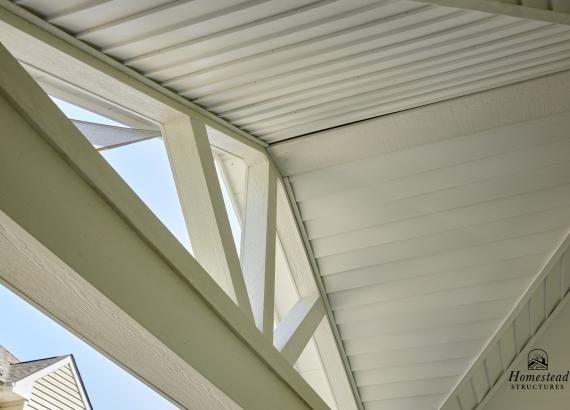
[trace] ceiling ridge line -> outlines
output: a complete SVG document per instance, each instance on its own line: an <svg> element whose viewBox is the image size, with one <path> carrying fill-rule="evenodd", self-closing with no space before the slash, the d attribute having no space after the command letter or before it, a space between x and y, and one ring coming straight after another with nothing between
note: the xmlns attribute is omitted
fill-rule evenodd
<svg viewBox="0 0 570 410"><path fill-rule="evenodd" d="M488 90L489 85L482 85L482 83L489 83L496 79L498 83L490 85L491 89L497 88L503 85L514 83L509 80L502 80L512 74L523 75L518 77L516 82L521 82L526 79L538 77L534 74L522 74L543 68L545 69L540 71L539 76L544 76L549 74L568 70L568 67L562 64L570 61L570 57L566 56L561 58L551 61L545 63L538 61L533 65L521 69L517 67L509 70L509 66L505 67L505 72L488 76L481 75L481 78L464 82L457 80L458 83L451 86L444 81L439 82L446 86L439 88L429 88L430 86L423 86L429 90L420 94L412 93L408 96L389 100L381 103L371 102L367 102L362 106L353 107L350 111L343 112L344 116L367 110L375 109L404 102L411 98L419 99L429 97L439 102L449 100L449 96L442 99L431 97L435 94L440 94L449 91L456 92L458 88L475 87L472 91L467 92L471 94ZM284 122L288 125L281 126L280 124L257 129L250 127L246 128L255 134L263 134L264 138L273 135L278 135L288 130L310 125L316 122L333 118L338 118L338 114L327 112L317 116L313 116L299 120L294 118ZM563 65L558 68L555 67L557 63ZM290 125L293 121L294 125Z"/></svg>
<svg viewBox="0 0 570 410"><path fill-rule="evenodd" d="M378 88L372 88L364 92L354 91L354 88L370 84L377 83L377 80L355 86L348 86L316 97L328 96L337 92L353 91L356 93L341 97L349 104L351 99L363 96L373 96L389 92L388 95L394 94L400 88L411 87L436 78L455 75L460 76L471 70L480 71L475 75L482 75L506 67L510 68L514 63L525 64L536 61L539 57L541 61L570 51L567 38L558 42L525 50L508 55L496 57L485 61L418 77L411 75L412 79L396 81L388 85L384 85ZM287 104L265 110L270 114L264 116L263 113L254 113L247 116L243 116L232 119L237 126L242 126L246 123L272 123L279 118L285 122L288 115L293 115L299 110L314 110L339 103L338 99L331 99L298 108L293 107L289 108ZM546 55L536 56L530 54L541 54L550 49L564 47ZM226 114L233 114L233 112L221 112L220 115L226 118L232 118ZM451 80L447 79L434 83L436 84L449 82ZM411 90L415 91L429 86L419 86ZM289 111L274 113L278 109L285 109ZM508 61L522 57L523 61ZM498 67L492 67L498 63L503 63ZM305 99L316 98L312 96Z"/></svg>

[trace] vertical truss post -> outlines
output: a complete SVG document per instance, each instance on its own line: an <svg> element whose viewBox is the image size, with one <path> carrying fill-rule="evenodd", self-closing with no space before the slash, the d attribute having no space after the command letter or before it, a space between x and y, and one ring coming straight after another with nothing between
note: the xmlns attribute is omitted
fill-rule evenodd
<svg viewBox="0 0 570 410"><path fill-rule="evenodd" d="M186 115L172 121L162 124L162 131L181 205L195 256L198 261L220 286L245 312L251 318L252 312L241 268L219 182L205 124L201 121Z"/></svg>
<svg viewBox="0 0 570 410"><path fill-rule="evenodd" d="M270 162L264 159L249 166L248 171L242 242L242 266L255 322L259 330L271 340L273 339L275 286L276 217L277 187L277 173Z"/></svg>

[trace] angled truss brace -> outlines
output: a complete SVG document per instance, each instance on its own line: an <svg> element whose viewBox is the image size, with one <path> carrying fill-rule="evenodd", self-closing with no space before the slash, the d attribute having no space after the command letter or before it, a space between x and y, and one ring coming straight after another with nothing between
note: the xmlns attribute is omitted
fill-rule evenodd
<svg viewBox="0 0 570 410"><path fill-rule="evenodd" d="M219 183L205 124L197 119L186 116L162 125L162 132L170 161L174 178L195 256L200 263L226 293L251 317L252 311L232 234Z"/></svg>
<svg viewBox="0 0 570 410"><path fill-rule="evenodd" d="M276 329L274 343L276 347L285 357L291 364L295 363L322 320L325 314L325 310L324 305L320 296L316 295L302 299L293 307Z"/></svg>
<svg viewBox="0 0 570 410"><path fill-rule="evenodd" d="M129 128L95 123L76 120L71 121L82 133L99 151L116 148L138 142L154 138L162 136L159 131L143 129Z"/></svg>

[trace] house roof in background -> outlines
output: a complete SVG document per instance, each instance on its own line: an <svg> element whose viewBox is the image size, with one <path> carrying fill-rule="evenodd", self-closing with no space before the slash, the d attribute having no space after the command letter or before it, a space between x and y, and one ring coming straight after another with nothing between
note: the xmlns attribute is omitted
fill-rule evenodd
<svg viewBox="0 0 570 410"><path fill-rule="evenodd" d="M7 376L8 371L10 364L18 362L18 359L13 355L6 349L0 344L0 383L4 382Z"/></svg>
<svg viewBox="0 0 570 410"><path fill-rule="evenodd" d="M6 382L10 382L14 383L24 379L29 376L34 374L62 360L68 356L59 356L25 362L12 363L9 367L7 375Z"/></svg>
<svg viewBox="0 0 570 410"><path fill-rule="evenodd" d="M46 368L51 365L60 361L69 356L59 356L36 360L21 362L10 352L7 349L0 345L0 383L15 383L37 372Z"/></svg>

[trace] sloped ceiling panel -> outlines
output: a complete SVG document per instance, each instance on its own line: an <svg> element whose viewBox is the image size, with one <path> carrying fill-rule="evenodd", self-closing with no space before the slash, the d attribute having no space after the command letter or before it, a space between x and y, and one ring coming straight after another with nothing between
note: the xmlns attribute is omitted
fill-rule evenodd
<svg viewBox="0 0 570 410"><path fill-rule="evenodd" d="M366 410L437 410L464 374L570 228L570 141L567 130L570 126L570 101L561 97L570 91L570 75L559 75L438 104L353 126L273 145L270 149L281 169L285 170L329 299ZM299 152L314 160L298 161Z"/></svg>
<svg viewBox="0 0 570 410"><path fill-rule="evenodd" d="M404 0L200 0L82 1L18 0L17 4L28 9L109 55L267 142L274 142L528 79L570 68L570 26Z"/></svg>

